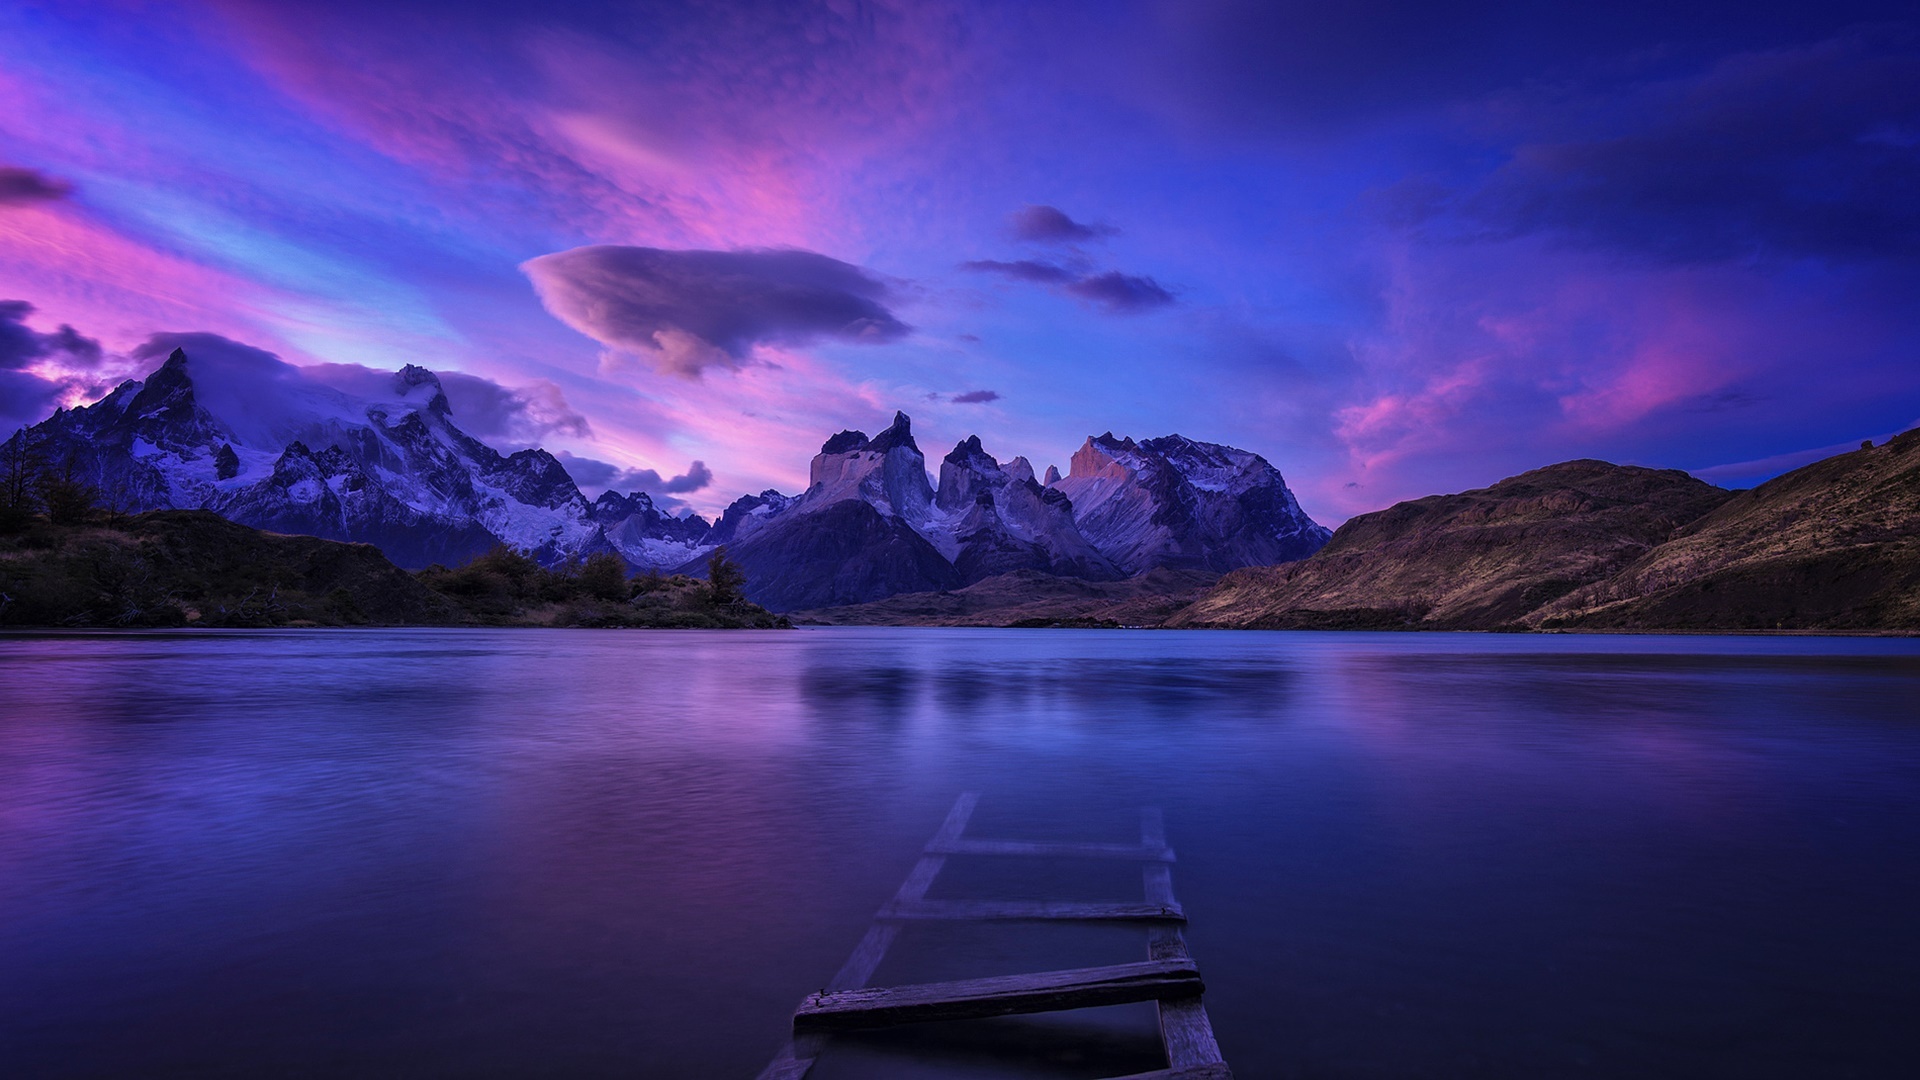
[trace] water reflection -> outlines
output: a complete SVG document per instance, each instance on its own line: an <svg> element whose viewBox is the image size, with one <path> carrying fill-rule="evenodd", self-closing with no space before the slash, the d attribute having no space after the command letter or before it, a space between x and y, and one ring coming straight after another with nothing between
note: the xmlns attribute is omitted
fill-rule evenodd
<svg viewBox="0 0 1920 1080"><path fill-rule="evenodd" d="M793 1004L836 969L960 790L984 792L976 827L990 836L1129 840L1142 804L1164 806L1216 1027L1239 1075L1899 1076L1920 948L1909 912L1920 895L1920 647L1882 640L837 630L779 634L421 631L0 637L0 1075L753 1075L779 1041ZM851 1040L823 1065L822 1077L999 1075L1018 1058L1037 1076L1098 1076L1151 1068L1151 1018L1123 1009ZM1138 958L1138 934L979 927L905 936L882 975L894 981ZM985 859L953 863L935 896L1133 898L1132 870Z"/></svg>

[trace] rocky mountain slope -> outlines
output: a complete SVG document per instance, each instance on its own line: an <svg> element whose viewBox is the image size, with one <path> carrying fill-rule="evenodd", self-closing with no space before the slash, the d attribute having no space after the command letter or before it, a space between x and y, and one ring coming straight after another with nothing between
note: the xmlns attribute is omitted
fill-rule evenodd
<svg viewBox="0 0 1920 1080"><path fill-rule="evenodd" d="M748 591L754 600L780 611L866 603L898 594L951 590L1017 571L1095 582L1114 581L1162 566L1206 570L1247 565L1251 561L1302 557L1323 541L1328 532L1306 517L1276 471L1255 454L1173 436L1140 444L1104 436L1075 455L1076 474L1043 486L1024 457L1002 464L972 436L942 459L937 489L931 483L907 415L898 412L891 427L874 438L847 430L827 440L811 464L809 488L793 499L770 492L736 501L715 529L756 583ZM1083 512L1070 493L1077 490L1096 509ZM1105 547L1083 531L1091 522ZM697 560L682 568L697 574Z"/></svg>
<svg viewBox="0 0 1920 1080"><path fill-rule="evenodd" d="M1547 628L1920 630L1920 429L1871 447L1822 460L1736 495L1602 581L1586 585L1543 606L1528 621Z"/></svg>
<svg viewBox="0 0 1920 1080"><path fill-rule="evenodd" d="M1049 488L1070 498L1080 530L1095 547L1126 575L1161 566L1222 572L1241 567L1273 564L1306 558L1327 543L1331 532L1304 514L1279 472L1257 454L1217 444L1193 441L1177 435L1145 440L1115 439L1111 432L1088 440L1072 457L1068 476L1050 481Z"/></svg>
<svg viewBox="0 0 1920 1080"><path fill-rule="evenodd" d="M375 544L402 567L461 563L502 543L549 565L611 551L633 568L703 573L708 554L723 544L748 569L754 599L780 610L866 602L899 593L957 588L1023 569L1089 581L1115 581L1159 566L1213 571L1303 557L1329 535L1303 513L1276 469L1254 453L1173 436L1141 442L1101 435L1074 455L1071 475L1041 483L1024 457L1001 464L975 436L962 441L939 462L937 487L903 413L878 436L847 430L827 440L812 462L808 490L793 497L772 490L740 498L715 522L663 514L645 493L606 492L590 503L555 456L535 448L504 455L461 430L437 375L409 364L380 386L345 392L270 358L251 362L279 367L249 374L252 398L224 383L221 368L177 349L148 379L126 382L94 405L58 413L23 434L43 460L70 464L121 512L193 507L276 532Z"/></svg>
<svg viewBox="0 0 1920 1080"><path fill-rule="evenodd" d="M1331 629L1350 628L1488 629L1523 626L1540 608L1583 586L1604 581L1669 539L1681 527L1713 511L1734 496L1681 472L1579 460L1531 471L1482 489L1417 499L1350 520L1311 558L1287 565L1239 570L1224 577L1213 590L1167 622L1171 626Z"/></svg>
<svg viewBox="0 0 1920 1080"><path fill-rule="evenodd" d="M94 405L60 412L25 433L47 461L71 462L122 511L201 507L257 528L375 544L402 566L460 562L502 542L550 561L611 549L638 568L674 565L705 550L706 521L680 521L659 512L645 493L609 493L590 505L557 459L540 449L503 455L459 429L437 376L411 364L395 373L385 392L365 398L320 385L283 382L277 401L246 403L205 385L187 353L177 349L148 379L124 383Z"/></svg>

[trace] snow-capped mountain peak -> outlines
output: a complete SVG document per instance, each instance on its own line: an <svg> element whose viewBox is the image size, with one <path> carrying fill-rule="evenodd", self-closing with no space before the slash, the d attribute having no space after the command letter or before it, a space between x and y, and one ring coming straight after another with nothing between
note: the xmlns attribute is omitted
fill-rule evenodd
<svg viewBox="0 0 1920 1080"><path fill-rule="evenodd" d="M550 560L602 550L618 551L636 566L672 566L705 549L706 521L667 518L641 492L589 504L558 459L543 449L525 449L505 456L461 430L437 374L413 364L387 375L351 373L350 386L332 385L267 355L239 356L175 350L145 381L124 383L95 405L59 413L28 432L51 458L74 461L122 509L207 508L256 527L378 544L402 566L461 561L503 542Z"/></svg>

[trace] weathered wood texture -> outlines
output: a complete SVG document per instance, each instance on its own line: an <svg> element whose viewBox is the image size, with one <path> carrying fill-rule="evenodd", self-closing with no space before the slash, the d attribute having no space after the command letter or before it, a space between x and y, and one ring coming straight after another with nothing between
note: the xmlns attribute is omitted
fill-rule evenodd
<svg viewBox="0 0 1920 1080"><path fill-rule="evenodd" d="M1203 1005L1198 997L1178 1000L1162 1000L1158 1006L1160 1026L1170 1065L1173 1071L1216 1066L1226 1076L1224 1061ZM1192 962L1182 934L1177 925L1152 925L1148 931L1150 960L1162 962ZM1159 864L1143 867L1143 883L1148 903L1175 904L1169 866ZM1164 818L1156 807L1141 812L1141 841L1143 846L1165 846Z"/></svg>
<svg viewBox="0 0 1920 1080"><path fill-rule="evenodd" d="M793 1039L760 1075L760 1080L804 1080L832 1031L939 1020L958 1020L1156 1000L1170 1067L1115 1080L1231 1080L1200 999L1204 988L1179 928L1186 916L1173 896L1170 867L1175 855L1166 845L1163 819L1157 809L1142 812L1141 845L1060 843L962 839L978 796L963 793L907 878L826 989L808 997L795 1014ZM1148 924L1149 960L1143 963L885 988L866 987L905 922L936 920L1136 921ZM1120 859L1143 862L1144 902L929 901L924 896L950 855Z"/></svg>
<svg viewBox="0 0 1920 1080"><path fill-rule="evenodd" d="M936 983L819 992L809 996L794 1014L796 1029L847 1029L881 1027L907 1023L970 1019L1111 1005L1140 1001L1199 996L1204 990L1198 971L1190 961L1149 961L1137 963Z"/></svg>
<svg viewBox="0 0 1920 1080"><path fill-rule="evenodd" d="M1137 902L1005 901L922 901L895 903L879 911L877 918L904 921L1004 921L1185 922L1186 916L1178 904Z"/></svg>
<svg viewBox="0 0 1920 1080"><path fill-rule="evenodd" d="M968 839L936 840L926 847L926 853L946 855L1027 856L1055 858L1092 858L1171 863L1175 861L1174 853L1163 844L1138 846L1126 844L1042 842Z"/></svg>

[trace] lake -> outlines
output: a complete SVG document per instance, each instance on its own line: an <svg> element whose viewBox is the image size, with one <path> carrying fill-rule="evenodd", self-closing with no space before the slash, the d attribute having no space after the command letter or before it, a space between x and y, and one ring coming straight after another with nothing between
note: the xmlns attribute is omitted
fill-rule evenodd
<svg viewBox="0 0 1920 1080"><path fill-rule="evenodd" d="M970 835L1137 842L1141 806L1162 807L1208 1009L1228 1060L1241 1077L1886 1077L1914 1075L1920 977L1920 642L1899 639L1345 634L836 628L777 632L458 630L147 633L0 637L0 1076L754 1076L780 1045L794 1006L835 972L962 791L981 793ZM1150 1005L839 1040L816 1077L1108 1076L1158 1067ZM1138 928L935 924L908 927L875 981L897 983L1144 959ZM1140 899L1139 869L1120 863L953 858L932 897Z"/></svg>

